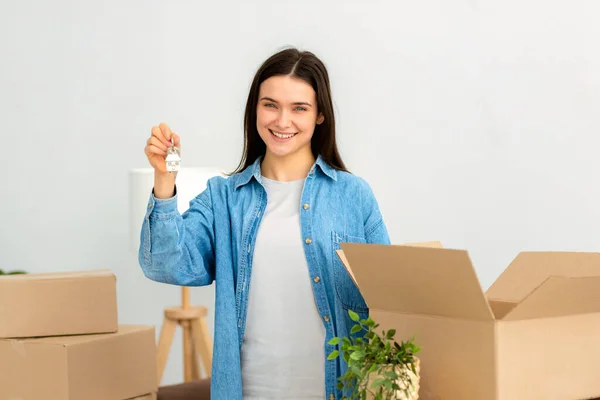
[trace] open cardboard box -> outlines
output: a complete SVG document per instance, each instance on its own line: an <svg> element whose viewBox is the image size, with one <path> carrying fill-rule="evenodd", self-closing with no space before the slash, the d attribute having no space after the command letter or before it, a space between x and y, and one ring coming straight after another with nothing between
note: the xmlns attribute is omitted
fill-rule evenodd
<svg viewBox="0 0 600 400"><path fill-rule="evenodd" d="M467 251L444 249L439 242L384 246L372 244L342 243L338 255L348 270L369 306L372 318L380 324L382 329L396 328L398 341L415 337L415 343L423 349L418 355L421 361L420 400L573 400L600 397L600 253L540 252L521 252L484 294Z"/></svg>

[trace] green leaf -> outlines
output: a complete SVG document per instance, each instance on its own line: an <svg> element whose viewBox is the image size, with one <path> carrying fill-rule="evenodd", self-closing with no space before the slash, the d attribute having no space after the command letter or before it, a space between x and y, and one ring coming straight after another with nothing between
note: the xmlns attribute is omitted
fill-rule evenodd
<svg viewBox="0 0 600 400"><path fill-rule="evenodd" d="M385 376L392 379L396 379L397 378L397 374L393 371L387 371L385 374Z"/></svg>
<svg viewBox="0 0 600 400"><path fill-rule="evenodd" d="M358 332L363 328L359 325L354 325L351 329L350 333L353 334Z"/></svg>
<svg viewBox="0 0 600 400"><path fill-rule="evenodd" d="M395 329L391 329L387 331L386 338L391 339L395 335L396 331Z"/></svg>
<svg viewBox="0 0 600 400"><path fill-rule="evenodd" d="M354 351L350 356L351 359L356 360L360 360L360 359L364 358L364 352L360 351Z"/></svg>
<svg viewBox="0 0 600 400"><path fill-rule="evenodd" d="M391 390L392 388L392 381L388 379L385 379L384 382L384 386L385 386L387 390Z"/></svg>
<svg viewBox="0 0 600 400"><path fill-rule="evenodd" d="M360 319L359 315L355 312L351 310L348 310L348 313L352 321L358 322Z"/></svg>
<svg viewBox="0 0 600 400"><path fill-rule="evenodd" d="M339 344L340 340L338 337L334 337L327 343L331 345L335 345Z"/></svg>
<svg viewBox="0 0 600 400"><path fill-rule="evenodd" d="M378 388L384 384L385 379L379 378L374 380L372 385L370 386L374 389L376 389Z"/></svg>
<svg viewBox="0 0 600 400"><path fill-rule="evenodd" d="M330 360L332 360L338 357L339 355L339 351L337 350L333 350L335 351L332 351L329 355L327 359Z"/></svg>
<svg viewBox="0 0 600 400"><path fill-rule="evenodd" d="M343 355L344 361L347 363L349 363L350 359L350 356L348 352L344 352Z"/></svg>

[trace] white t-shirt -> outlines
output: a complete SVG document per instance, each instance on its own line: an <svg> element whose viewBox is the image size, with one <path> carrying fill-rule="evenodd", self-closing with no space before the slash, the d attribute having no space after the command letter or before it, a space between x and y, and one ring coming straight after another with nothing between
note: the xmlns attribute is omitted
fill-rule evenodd
<svg viewBox="0 0 600 400"><path fill-rule="evenodd" d="M300 203L304 179L288 182L279 182L262 177L267 193L267 206L257 234L252 266L245 333L241 356L244 400L271 399L325 399L325 380L324 376L325 360L325 328L316 306L304 251L300 225Z"/></svg>

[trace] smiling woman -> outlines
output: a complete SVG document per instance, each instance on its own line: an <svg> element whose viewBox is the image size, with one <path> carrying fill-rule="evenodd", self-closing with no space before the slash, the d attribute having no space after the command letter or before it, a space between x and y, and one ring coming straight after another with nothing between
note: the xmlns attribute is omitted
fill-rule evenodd
<svg viewBox="0 0 600 400"><path fill-rule="evenodd" d="M282 180L293 180L304 174L319 155L332 167L339 170L347 171L338 151L336 141L335 120L328 73L322 61L310 52L301 52L296 49L287 49L273 55L264 62L254 77L247 100L244 122L245 130L244 153L238 167L233 173L240 172L252 164L257 157L264 156L263 172L268 176ZM305 164L305 171L300 170L288 177L275 175L270 163L277 157L279 162L294 159L300 164Z"/></svg>
<svg viewBox="0 0 600 400"><path fill-rule="evenodd" d="M306 158L311 164L314 159L311 149L311 141L316 125L321 124L324 118L322 113L317 114L315 92L310 85L300 79L288 75L284 76L275 76L265 80L261 86L259 95L260 99L257 109L257 128L260 136L268 149L265 159L267 166L271 157L288 157L293 156ZM276 179L279 177L271 176Z"/></svg>
<svg viewBox="0 0 600 400"><path fill-rule="evenodd" d="M364 180L348 172L338 152L329 78L324 63L312 53L288 48L269 57L255 74L247 100L244 119L244 152L237 169L226 178L217 176L208 182L207 189L197 196L183 215L178 212L175 179L164 167L166 151L171 139L180 148L180 138L165 124L154 127L146 148L149 161L155 168L155 183L143 224L139 260L145 275L152 280L186 286L208 285L216 280L215 334L210 392L213 398L254 400L267 398L338 399L344 394L336 386L338 379L348 369L344 358L326 359L335 346L328 342L333 336L349 336L352 323L347 310L352 309L363 318L368 317L368 310L360 292L336 255L342 242L389 244L388 233L373 192Z"/></svg>

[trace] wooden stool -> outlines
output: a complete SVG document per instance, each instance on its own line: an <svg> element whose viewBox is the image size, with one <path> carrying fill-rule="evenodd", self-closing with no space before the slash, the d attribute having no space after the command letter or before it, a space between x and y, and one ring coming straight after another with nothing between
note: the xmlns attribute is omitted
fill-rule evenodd
<svg viewBox="0 0 600 400"><path fill-rule="evenodd" d="M207 379L211 376L212 356L212 341L210 337L206 321L206 316L208 311L206 307L196 306L191 307L189 304L189 287L183 287L182 292L182 307L171 307L164 310L164 322L161 331L157 348L158 383L160 384L168 358L174 335L177 325L181 326L183 330L184 372L184 382L188 382L201 379L199 364L200 359Z"/></svg>

